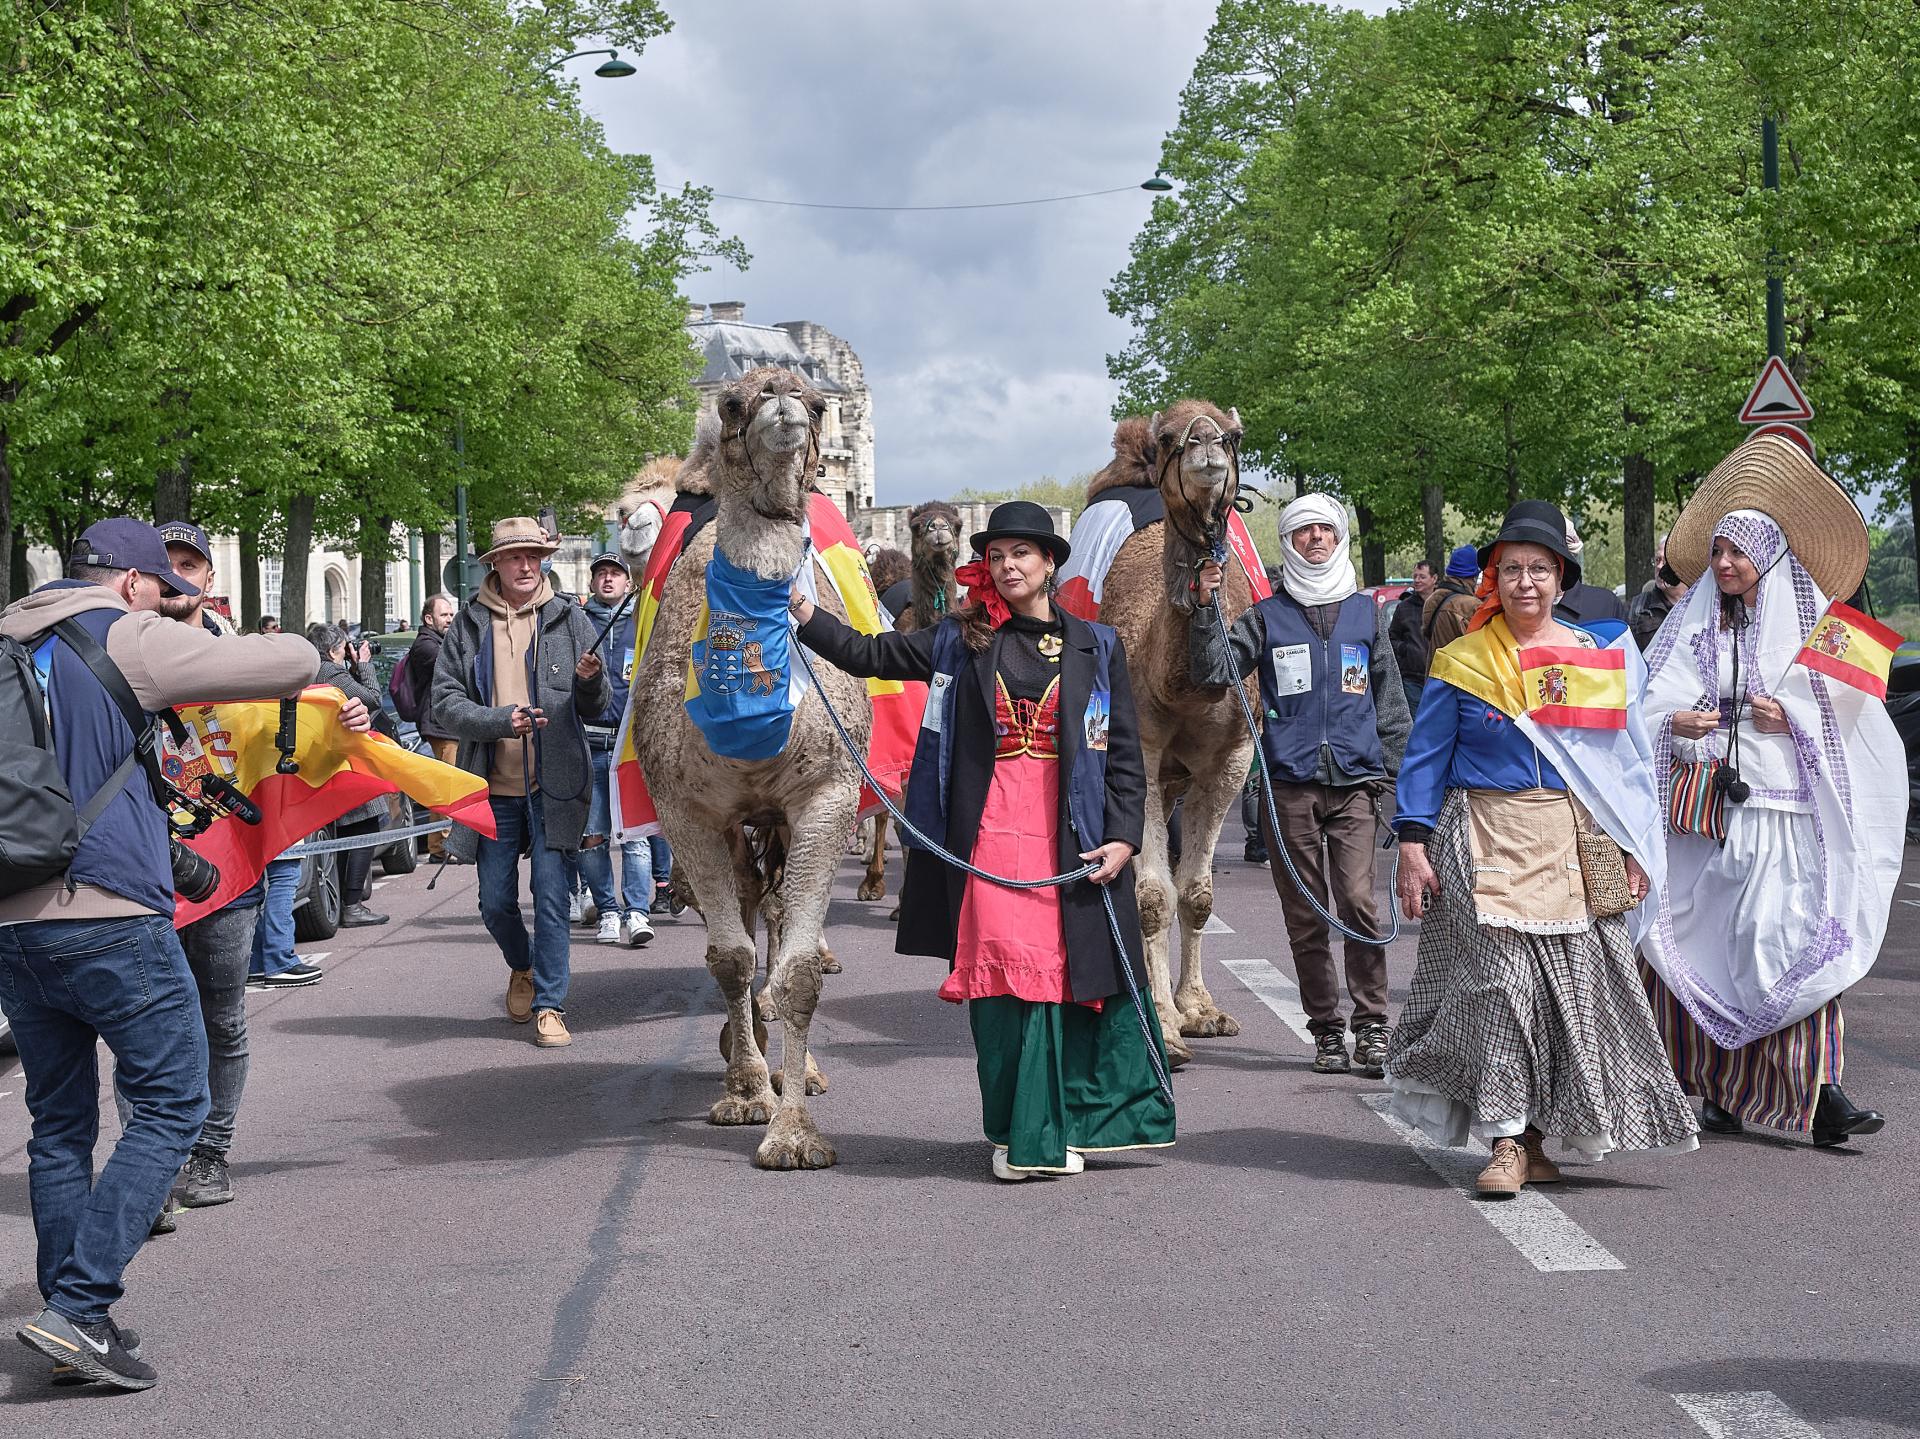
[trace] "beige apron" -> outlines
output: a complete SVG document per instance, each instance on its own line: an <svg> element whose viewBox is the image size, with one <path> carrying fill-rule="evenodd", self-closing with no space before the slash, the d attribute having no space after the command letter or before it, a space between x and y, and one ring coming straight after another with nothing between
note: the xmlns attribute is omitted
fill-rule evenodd
<svg viewBox="0 0 1920 1439"><path fill-rule="evenodd" d="M1470 842L1473 865L1472 888L1478 924L1539 934L1579 933L1591 925L1575 832L1577 805L1566 792L1541 788L1515 792L1474 789L1467 792Z"/></svg>

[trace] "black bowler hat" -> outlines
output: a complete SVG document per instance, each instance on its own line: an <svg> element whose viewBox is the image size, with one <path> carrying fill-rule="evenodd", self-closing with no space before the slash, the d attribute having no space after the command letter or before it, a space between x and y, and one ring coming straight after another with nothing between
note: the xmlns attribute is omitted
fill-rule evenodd
<svg viewBox="0 0 1920 1439"><path fill-rule="evenodd" d="M1069 543L1055 532L1050 517L1041 506L1031 501L1015 500L998 504L990 514L987 527L971 536L971 547L976 555L984 555L988 545L996 539L1028 539L1042 546L1057 565L1065 562L1070 554Z"/></svg>
<svg viewBox="0 0 1920 1439"><path fill-rule="evenodd" d="M1570 590L1581 582L1582 564L1570 553L1566 536L1566 521L1560 509L1550 502L1542 500L1522 500L1509 510L1498 533L1490 544L1478 548L1477 559L1483 571L1491 561L1494 550L1500 543L1513 542L1539 545L1559 556L1562 562L1562 589Z"/></svg>

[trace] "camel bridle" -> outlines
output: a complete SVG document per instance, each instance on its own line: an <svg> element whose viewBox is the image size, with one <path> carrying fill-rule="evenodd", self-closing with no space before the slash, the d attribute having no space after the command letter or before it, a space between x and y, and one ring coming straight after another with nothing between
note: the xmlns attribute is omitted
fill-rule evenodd
<svg viewBox="0 0 1920 1439"><path fill-rule="evenodd" d="M763 518L771 521L798 524L806 519L806 495L812 488L812 478L819 462L819 422L799 391L790 391L772 398L783 400L789 397L796 398L810 415L799 512L768 512L750 500L748 507ZM758 468L751 446L747 441L747 432L760 407L756 406L744 416L738 427L722 434L723 442L737 439L741 443L747 466L760 488L767 488L768 481Z"/></svg>
<svg viewBox="0 0 1920 1439"><path fill-rule="evenodd" d="M1179 537L1198 553L1196 568L1207 559L1218 561L1224 558L1227 517L1234 503L1239 471L1238 439L1209 415L1197 413L1188 421L1170 455L1160 461L1155 477L1156 488L1165 489L1166 464L1176 464L1174 487L1184 511L1191 512L1202 508L1194 504L1186 486L1184 470L1178 463L1189 443L1195 426L1203 420L1214 428L1228 454L1232 480L1222 485L1219 500L1203 511L1207 517L1205 531L1201 537L1190 535L1176 517L1172 507L1167 508L1167 522Z"/></svg>

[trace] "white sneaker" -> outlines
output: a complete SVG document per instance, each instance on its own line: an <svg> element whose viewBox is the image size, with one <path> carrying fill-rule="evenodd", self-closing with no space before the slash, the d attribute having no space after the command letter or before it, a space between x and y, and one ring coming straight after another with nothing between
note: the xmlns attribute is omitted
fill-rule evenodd
<svg viewBox="0 0 1920 1439"><path fill-rule="evenodd" d="M1064 1169L1065 1174L1074 1175L1083 1173L1086 1166L1084 1157L1078 1152L1068 1149Z"/></svg>
<svg viewBox="0 0 1920 1439"><path fill-rule="evenodd" d="M617 913L608 913L601 916L599 920L596 942L603 944L618 945L623 942L620 918Z"/></svg>
<svg viewBox="0 0 1920 1439"><path fill-rule="evenodd" d="M1007 1149L996 1145L993 1150L991 1166L994 1178L1006 1182L1018 1182L1036 1177L1033 1170L1013 1168L1008 1162Z"/></svg>
<svg viewBox="0 0 1920 1439"><path fill-rule="evenodd" d="M639 911L628 912L625 942L629 947L638 948L648 944L654 936L654 931L646 914Z"/></svg>
<svg viewBox="0 0 1920 1439"><path fill-rule="evenodd" d="M584 923L588 901L588 897L584 892L576 891L570 894L568 914L569 923L576 926Z"/></svg>

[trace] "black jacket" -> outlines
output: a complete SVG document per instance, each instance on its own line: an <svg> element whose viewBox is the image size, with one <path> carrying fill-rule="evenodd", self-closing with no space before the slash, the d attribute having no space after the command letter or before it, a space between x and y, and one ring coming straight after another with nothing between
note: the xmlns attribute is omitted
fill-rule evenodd
<svg viewBox="0 0 1920 1439"><path fill-rule="evenodd" d="M408 668L414 694L419 706L416 727L422 738L446 740L454 738L434 722L432 711L432 689L436 665L443 641L440 633L424 625L401 661Z"/></svg>
<svg viewBox="0 0 1920 1439"><path fill-rule="evenodd" d="M970 859L995 763L994 682L1001 635L973 657L959 677L947 834L938 837L954 854ZM1106 768L1105 839L1140 848L1144 829L1145 774L1124 646L1116 640L1109 667L1111 713ZM926 851L908 847L896 951L953 960L966 876ZM820 610L800 632L805 644L851 675L930 681L936 628L864 636ZM1070 990L1074 1000L1105 999L1124 990L1099 889L1083 879L1060 891ZM1082 719L1092 686L1095 640L1086 622L1057 609L1065 627L1060 686L1060 758L1059 871L1082 866L1068 823L1066 779L1083 738ZM1130 962L1144 995L1146 983L1132 863L1107 885Z"/></svg>
<svg viewBox="0 0 1920 1439"><path fill-rule="evenodd" d="M1389 627L1390 644L1402 680L1418 684L1425 682L1428 666L1428 647L1422 624L1424 597L1410 588L1394 607Z"/></svg>

